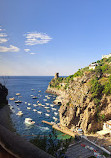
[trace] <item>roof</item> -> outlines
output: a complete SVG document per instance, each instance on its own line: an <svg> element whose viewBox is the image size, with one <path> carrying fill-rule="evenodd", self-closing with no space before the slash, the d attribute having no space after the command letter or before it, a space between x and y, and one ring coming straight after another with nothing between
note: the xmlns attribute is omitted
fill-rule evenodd
<svg viewBox="0 0 111 158"><path fill-rule="evenodd" d="M111 125L111 120L110 120L106 122L107 124Z"/></svg>

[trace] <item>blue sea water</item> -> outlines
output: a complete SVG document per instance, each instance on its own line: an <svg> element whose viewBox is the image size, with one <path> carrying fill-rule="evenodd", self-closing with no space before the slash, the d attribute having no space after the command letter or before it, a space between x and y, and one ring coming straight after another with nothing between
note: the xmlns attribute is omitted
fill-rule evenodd
<svg viewBox="0 0 111 158"><path fill-rule="evenodd" d="M52 110L52 108L50 105L52 104L56 97L56 95L50 94L45 92L47 88L49 83L53 77L54 76L10 76L8 80L7 81L6 87L8 88L8 99L14 97L15 97L16 100L20 100L23 102L18 105L13 101L10 100L8 101L9 105L13 106L13 109L11 115L12 121L17 133L26 138L27 139L31 139L36 135L41 135L41 136L45 135L49 135L50 132L51 134L52 129L53 128L49 125L42 123L42 120L45 120L51 122L51 121L55 122L54 121L53 117L56 117L58 119L55 123L59 122L59 112L58 111L60 107L59 105L54 105L54 108L56 108L56 110ZM27 126L24 122L25 118L32 118L35 122L36 123L32 126ZM44 105L50 108L48 109L43 108L45 107L39 106L34 107L33 104L38 104L37 101L43 105ZM23 113L23 115L21 116L17 116L18 111L22 111ZM58 137L60 137L61 138L63 134L64 133L58 132L57 131ZM37 113L32 110L35 109L42 112L42 114ZM37 96L37 99L32 99L31 95L36 96ZM20 93L20 96L22 96L22 97L16 96L16 93ZM55 116L54 112L58 112L58 115ZM47 113L51 115L49 117L45 115ZM29 110L26 108L28 107L32 108ZM46 98L47 95L50 99L48 99ZM47 99L47 100L48 101L44 101L44 99ZM29 102L32 105L28 105ZM46 105L46 103L49 103L49 105ZM47 112L47 110L50 110L50 112ZM34 89L33 91L30 89ZM27 104L24 103L27 102Z"/></svg>

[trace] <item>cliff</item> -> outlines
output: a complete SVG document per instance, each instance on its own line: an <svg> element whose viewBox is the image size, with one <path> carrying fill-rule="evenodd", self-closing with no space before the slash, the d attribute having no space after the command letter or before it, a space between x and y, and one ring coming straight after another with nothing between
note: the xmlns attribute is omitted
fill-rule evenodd
<svg viewBox="0 0 111 158"><path fill-rule="evenodd" d="M8 104L8 102L6 98L8 94L8 89L4 86L1 84L0 85L0 107L4 105Z"/></svg>
<svg viewBox="0 0 111 158"><path fill-rule="evenodd" d="M107 58L109 59L104 59L97 61L98 65L95 69L96 70L91 70L90 71L88 67L78 70L74 75L69 76L65 78L60 77L55 79L55 78L51 80L47 89L47 93L48 92L54 93L58 95L55 101L56 104L61 104L60 109L59 116L60 114L60 124L63 126L67 127L72 130L75 129L82 128L84 132L84 133L88 133L95 132L98 130L101 130L103 126L103 122L111 119L111 58Z"/></svg>

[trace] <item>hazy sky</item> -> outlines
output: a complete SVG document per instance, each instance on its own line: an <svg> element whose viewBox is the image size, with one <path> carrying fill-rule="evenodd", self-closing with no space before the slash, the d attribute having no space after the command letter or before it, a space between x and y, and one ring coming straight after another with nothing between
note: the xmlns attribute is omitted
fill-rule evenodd
<svg viewBox="0 0 111 158"><path fill-rule="evenodd" d="M58 72L62 75L68 75L72 74L79 69L89 65L90 63L100 59L103 54L107 54L111 53L111 0L0 0L0 75L53 75Z"/></svg>

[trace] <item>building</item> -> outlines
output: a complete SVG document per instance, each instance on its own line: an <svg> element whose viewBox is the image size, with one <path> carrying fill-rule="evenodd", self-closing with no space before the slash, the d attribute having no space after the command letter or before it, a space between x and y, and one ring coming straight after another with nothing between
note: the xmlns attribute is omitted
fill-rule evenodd
<svg viewBox="0 0 111 158"><path fill-rule="evenodd" d="M93 69L94 70L97 65L98 67L98 63L93 63L89 65L89 69Z"/></svg>
<svg viewBox="0 0 111 158"><path fill-rule="evenodd" d="M102 59L111 57L111 53L108 55L102 55Z"/></svg>
<svg viewBox="0 0 111 158"><path fill-rule="evenodd" d="M111 133L111 120L110 120L106 122L105 122L103 126L104 131L105 130L109 130Z"/></svg>
<svg viewBox="0 0 111 158"><path fill-rule="evenodd" d="M108 121L103 124L103 130L97 132L97 134L105 136L104 135L110 134L111 137L111 120Z"/></svg>

